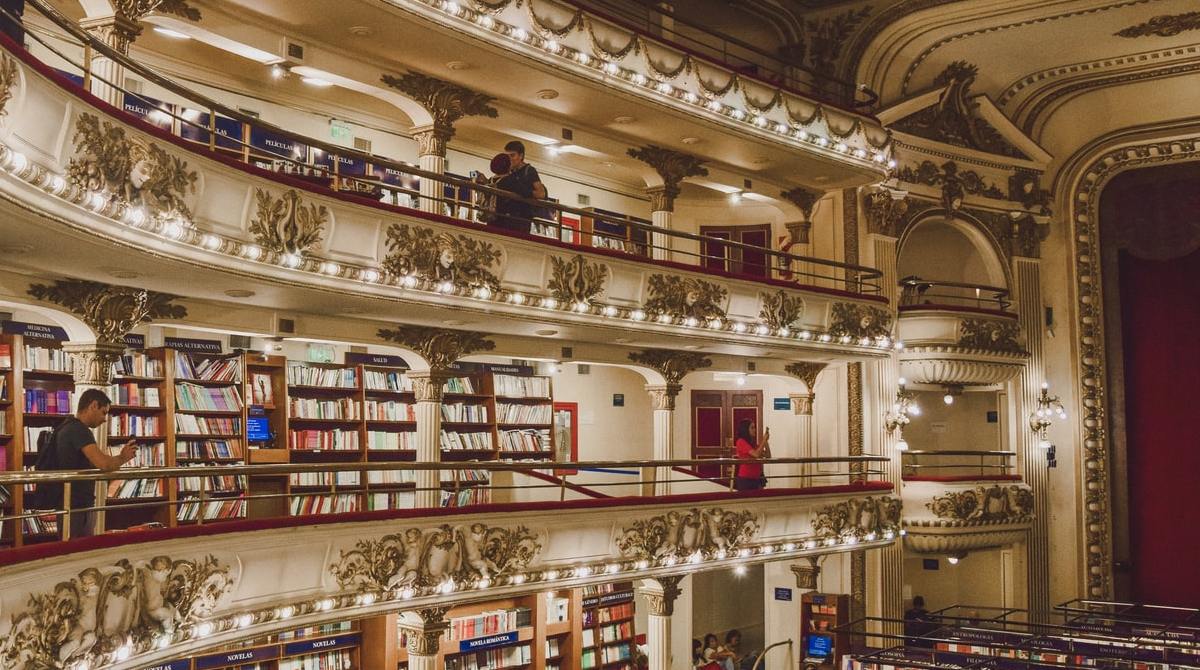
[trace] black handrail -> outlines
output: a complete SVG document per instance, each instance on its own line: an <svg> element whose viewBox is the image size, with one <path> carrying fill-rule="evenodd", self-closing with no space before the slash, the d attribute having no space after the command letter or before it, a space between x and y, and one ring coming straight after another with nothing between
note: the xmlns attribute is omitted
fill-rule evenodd
<svg viewBox="0 0 1200 670"><path fill-rule="evenodd" d="M1008 299L1010 294L1007 288L982 284L925 279L917 276L909 276L898 281L901 288L900 306L935 305L947 305L970 306L982 309L991 309L1007 312L1012 303Z"/></svg>

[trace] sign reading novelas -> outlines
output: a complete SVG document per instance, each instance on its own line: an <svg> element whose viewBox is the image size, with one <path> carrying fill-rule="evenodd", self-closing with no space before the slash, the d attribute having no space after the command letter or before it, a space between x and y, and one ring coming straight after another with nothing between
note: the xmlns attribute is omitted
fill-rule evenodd
<svg viewBox="0 0 1200 670"><path fill-rule="evenodd" d="M284 655L289 656L297 655L336 649L359 644L360 637L358 633L318 639L300 641L289 643L284 646Z"/></svg>

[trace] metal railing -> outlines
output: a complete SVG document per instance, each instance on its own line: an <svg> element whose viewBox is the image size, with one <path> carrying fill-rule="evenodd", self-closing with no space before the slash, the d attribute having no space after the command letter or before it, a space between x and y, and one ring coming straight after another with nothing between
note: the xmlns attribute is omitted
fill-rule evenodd
<svg viewBox="0 0 1200 670"><path fill-rule="evenodd" d="M1015 451L929 450L910 450L901 452L903 476L907 478L918 478L924 476L969 476L978 475L981 479L998 476L1009 476L1014 474Z"/></svg>
<svg viewBox="0 0 1200 670"><path fill-rule="evenodd" d="M695 267L700 271L751 280L781 281L801 287L811 285L862 294L879 294L882 273L874 268L796 254L652 225L649 221L622 214L576 208L545 200L527 199L489 185L485 180L430 172L402 162L297 134L225 105L191 89L114 50L42 0L29 0L28 5L48 19L62 34L30 30L29 37L81 74L85 89L93 80L152 110L158 129L175 135L194 150L303 182L307 187L348 196L363 205L428 210L508 235L504 227L529 231L528 238L597 251L636 261L671 261ZM108 58L149 82L188 102L184 105L167 104L115 85L92 70L94 58ZM253 139L271 135L293 149L284 154ZM83 50L82 62L73 58L51 42L61 40ZM420 180L434 181L441 187L421 190Z"/></svg>
<svg viewBox="0 0 1200 670"><path fill-rule="evenodd" d="M969 307L1007 312L1011 304L1009 300L1009 289L981 284L929 280L914 276L910 276L900 280L901 294L900 307L927 306Z"/></svg>
<svg viewBox="0 0 1200 670"><path fill-rule="evenodd" d="M494 504L560 501L579 498L611 499L614 506L641 497L669 503L672 494L663 494L664 483L680 487L676 495L705 494L737 496L732 481L722 482L725 491L687 488L694 478L674 472L674 467L691 468L703 463L727 468L744 463L764 463L769 488L801 491L813 487L883 479L885 458L872 456L810 458L592 461L570 462L535 461L373 462L341 462L130 468L115 471L19 472L0 474L0 492L12 503L10 512L0 512L0 524L14 523L22 533L38 540L70 539L70 523L63 523L64 516L98 512L129 516L131 511L141 511L140 517L161 525L195 525L247 518L284 518L317 514L345 515L361 512L406 509L466 508ZM103 491L120 490L117 481L161 482L154 497L111 498L97 495L94 505L73 505L72 489L104 483ZM55 508L26 509L24 501L40 485L62 485ZM816 470L803 465L842 464L838 472L777 473L777 466L796 466L795 470ZM529 481L515 481L523 473Z"/></svg>
<svg viewBox="0 0 1200 670"><path fill-rule="evenodd" d="M782 58L777 54L711 27L690 20L673 11L665 11L660 4L645 0L566 0L568 4L596 13L598 17L624 28L648 35L690 53L720 62L739 74L748 75L764 82L825 102L856 109L870 108L879 100L878 95L865 86L841 79L827 72L820 72L804 64L801 58Z"/></svg>

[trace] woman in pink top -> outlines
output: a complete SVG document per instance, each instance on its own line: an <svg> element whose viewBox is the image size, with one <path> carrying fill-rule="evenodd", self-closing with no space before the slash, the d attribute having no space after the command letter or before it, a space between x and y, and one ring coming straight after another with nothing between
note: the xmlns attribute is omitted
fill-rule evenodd
<svg viewBox="0 0 1200 670"><path fill-rule="evenodd" d="M736 429L735 454L737 459L761 459L770 457L769 441L770 437L769 427L765 430L760 444L756 437L757 433L755 422L749 419L739 421ZM766 484L766 480L763 474L763 467L761 463L745 463L737 466L734 485L735 489L740 491L753 490L764 488Z"/></svg>

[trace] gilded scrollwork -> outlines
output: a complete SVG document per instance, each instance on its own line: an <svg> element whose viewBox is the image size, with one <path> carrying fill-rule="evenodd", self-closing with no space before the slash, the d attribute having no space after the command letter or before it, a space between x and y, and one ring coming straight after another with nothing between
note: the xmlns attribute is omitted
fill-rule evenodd
<svg viewBox="0 0 1200 670"><path fill-rule="evenodd" d="M695 156L654 145L628 149L627 154L631 157L647 164L654 168L662 180L663 185L650 189L653 201L651 207L652 211L673 211L674 200L679 195L681 182L687 177L708 175L707 169L703 167L703 160Z"/></svg>
<svg viewBox="0 0 1200 670"><path fill-rule="evenodd" d="M25 610L13 615L9 634L0 646L0 665L11 670L44 670L88 666L97 667L101 657L125 646L131 653L151 648L160 636L170 634L182 626L202 620L210 615L233 586L230 568L211 556L198 560L173 559L167 556L158 556L147 561L134 563L123 559L111 566L85 569L72 579L57 584L51 592L30 595Z"/></svg>
<svg viewBox="0 0 1200 670"><path fill-rule="evenodd" d="M510 576L527 568L542 551L542 541L524 525L513 528L495 527L476 522L469 525L453 526L447 524L425 529L412 528L374 540L359 540L353 550L342 551L338 560L329 567L341 588L364 592L379 592L398 588L418 590L439 588L449 582L459 586L478 586L481 582Z"/></svg>
<svg viewBox="0 0 1200 670"><path fill-rule="evenodd" d="M615 542L620 553L627 558L641 560L653 560L671 557L682 559L697 553L710 558L722 552L735 551L750 542L761 528L756 515L748 511L733 512L719 508L703 509L694 508L686 512L671 511L666 514L636 521L622 529Z"/></svg>
<svg viewBox="0 0 1200 670"><path fill-rule="evenodd" d="M441 152L436 155L444 155L445 142L454 135L454 123L465 116L498 117L498 110L491 105L495 98L462 86L417 72L411 71L399 76L384 74L380 80L386 85L403 93L423 107L432 116L432 126L440 133ZM435 153L435 147L426 147L429 153Z"/></svg>
<svg viewBox="0 0 1200 670"><path fill-rule="evenodd" d="M815 388L817 376L827 367L828 363L801 361L787 364L784 369L788 374L803 381L807 389L810 393L815 392Z"/></svg>
<svg viewBox="0 0 1200 670"><path fill-rule="evenodd" d="M1009 142L978 114L979 103L970 92L978 75L978 66L961 60L950 63L934 80L934 86L944 90L937 103L896 122L892 127L898 130L941 142L1015 158L1026 158L1023 153Z"/></svg>
<svg viewBox="0 0 1200 670"><path fill-rule="evenodd" d="M726 314L724 306L727 296L727 289L714 283L694 278L674 275L653 274L649 277L647 285L648 296L643 305L644 310L650 314L689 317L703 321L725 318Z"/></svg>
<svg viewBox="0 0 1200 670"><path fill-rule="evenodd" d="M1026 522L1032 519L1034 504L1033 494L1030 489L1015 485L1006 486L995 485L978 487L974 489L948 492L942 496L935 496L925 505L938 518L964 525L970 525Z"/></svg>
<svg viewBox="0 0 1200 670"><path fill-rule="evenodd" d="M28 288L28 294L37 299L61 305L79 316L93 331L100 342L111 343L121 342L124 336L136 326L157 319L179 319L187 316L187 308L173 303L177 296L129 287L114 286L92 281L70 279L55 281L53 285L33 284Z"/></svg>
<svg viewBox="0 0 1200 670"><path fill-rule="evenodd" d="M1002 200L1007 198L1007 194L996 185L987 183L979 173L972 170L961 170L954 161L947 161L939 167L933 161L925 160L915 168L906 165L900 169L897 176L902 182L942 187L941 199L943 208L950 212L958 211L962 206L966 195L978 195L985 198Z"/></svg>
<svg viewBox="0 0 1200 670"><path fill-rule="evenodd" d="M835 303L832 307L829 334L834 337L840 337L847 336L856 339L866 337L870 338L890 336L893 317L886 309L873 306L851 303Z"/></svg>
<svg viewBox="0 0 1200 670"><path fill-rule="evenodd" d="M6 116L8 112L7 105L11 101L13 94L13 90L19 80L19 71L16 59L5 53L0 55L0 117Z"/></svg>
<svg viewBox="0 0 1200 670"><path fill-rule="evenodd" d="M681 379L694 370L711 367L712 363L711 359L698 352L657 349L644 349L646 350L628 353L629 361L647 366L659 372L665 378L667 386L681 386Z"/></svg>
<svg viewBox="0 0 1200 670"><path fill-rule="evenodd" d="M798 295L791 295L781 289L774 293L760 293L761 303L760 318L768 327L774 330L789 328L799 320L804 312L805 304L803 299Z"/></svg>
<svg viewBox="0 0 1200 670"><path fill-rule="evenodd" d="M551 256L552 276L548 286L551 295L561 302L568 304L591 304L604 290L609 273L608 267L602 263L589 263L580 253L568 260L564 260L556 256Z"/></svg>
<svg viewBox="0 0 1200 670"><path fill-rule="evenodd" d="M860 499L852 499L819 508L813 521L813 530L818 537L829 539L848 539L864 540L870 537L880 537L889 532L895 532L899 530L901 507L900 499L888 496L875 497L870 496Z"/></svg>
<svg viewBox="0 0 1200 670"><path fill-rule="evenodd" d="M169 154L156 144L127 136L124 128L99 119L95 114L83 113L78 117L74 136L75 152L67 167L68 182L83 189L106 194L111 201L121 201L131 206L144 206L165 217L179 217L190 223L193 214L184 199L196 190L197 172L187 169L187 162Z"/></svg>
<svg viewBox="0 0 1200 670"><path fill-rule="evenodd" d="M960 323L958 345L965 348L1010 353L1023 353L1024 349L1019 342L1020 330L1019 324L1015 321L1002 321L991 319L982 319L964 318Z"/></svg>
<svg viewBox="0 0 1200 670"><path fill-rule="evenodd" d="M495 343L487 338L485 334L477 332L408 325L399 325L392 329L379 329L377 333L380 338L398 343L420 354L429 364L431 370L443 372L449 369L451 365L463 357L479 351L492 351L495 347Z"/></svg>
<svg viewBox="0 0 1200 670"><path fill-rule="evenodd" d="M303 255L311 252L321 241L323 232L329 221L329 211L325 206L312 203L304 204L298 191L290 189L277 199L265 189L255 188L256 214L248 230L262 248L278 253Z"/></svg>
<svg viewBox="0 0 1200 670"><path fill-rule="evenodd" d="M909 204L906 192L885 188L879 188L864 197L865 212L869 231L875 233L892 237L899 237L902 231L906 215L909 209Z"/></svg>
<svg viewBox="0 0 1200 670"><path fill-rule="evenodd" d="M1171 15L1157 15L1144 22L1132 25L1117 31L1114 35L1126 38L1134 38L1150 36L1165 37L1171 37L1187 31L1200 30L1200 10Z"/></svg>
<svg viewBox="0 0 1200 670"><path fill-rule="evenodd" d="M387 230L387 246L390 252L382 264L390 272L396 275L416 275L429 281L445 281L474 288L482 287L494 291L500 288L500 280L491 268L500 262L501 252L489 242L474 239L460 234L438 233L432 229L404 224L393 224Z"/></svg>

